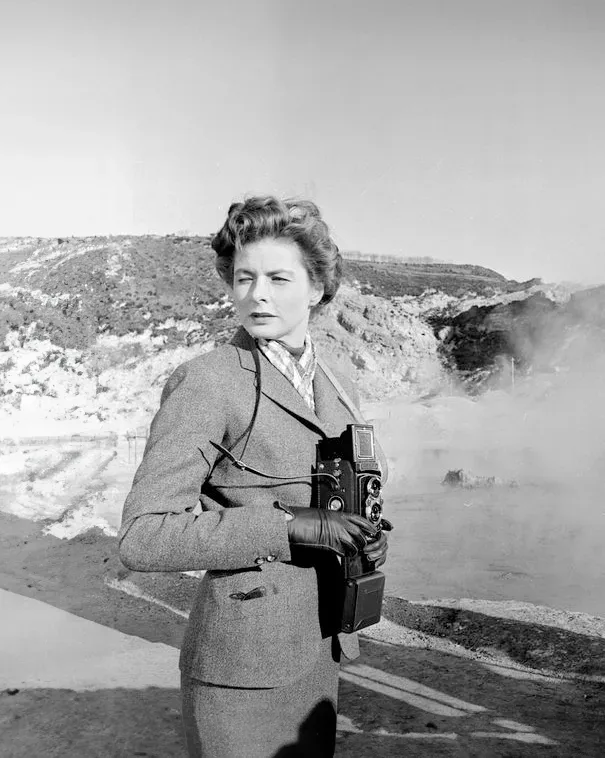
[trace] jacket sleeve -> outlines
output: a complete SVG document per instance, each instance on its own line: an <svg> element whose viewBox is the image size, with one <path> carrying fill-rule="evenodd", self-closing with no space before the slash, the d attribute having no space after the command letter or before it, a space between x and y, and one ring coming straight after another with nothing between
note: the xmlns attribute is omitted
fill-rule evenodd
<svg viewBox="0 0 605 758"><path fill-rule="evenodd" d="M290 560L287 525L282 512L264 504L199 512L197 508L202 484L210 472L217 453L208 441L222 441L227 421L226 403L217 386L221 383L207 374L207 380L203 382L203 371L193 379L185 364L177 369L164 388L160 408L153 421L142 461L135 475L132 487L124 506L121 527L118 536L120 558L126 567L139 571L178 571L208 569L226 570L253 567L257 559L273 556L278 560Z"/></svg>

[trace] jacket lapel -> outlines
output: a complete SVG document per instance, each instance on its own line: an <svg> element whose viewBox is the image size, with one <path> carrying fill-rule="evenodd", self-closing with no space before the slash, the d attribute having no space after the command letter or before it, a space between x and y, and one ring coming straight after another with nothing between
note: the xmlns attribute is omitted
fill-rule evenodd
<svg viewBox="0 0 605 758"><path fill-rule="evenodd" d="M354 418L319 364L316 371L313 385L316 413L324 426L329 432L329 436L339 436L344 430L347 424L355 422Z"/></svg>
<svg viewBox="0 0 605 758"><path fill-rule="evenodd" d="M259 356L261 371L261 393L280 406L287 412L299 418L305 425L313 427L323 436L330 436L323 418L316 404L316 414L311 410L291 383L261 352ZM256 366L252 352L254 341L243 327L239 328L231 342L237 347L242 368L256 373ZM316 386L314 381L314 392ZM317 405L317 395L315 399Z"/></svg>
<svg viewBox="0 0 605 758"><path fill-rule="evenodd" d="M261 390L264 395L279 405L287 412L299 418L302 423L317 430L323 437L338 437L349 423L355 423L356 420L320 366L318 365L314 380L315 414L310 410L299 394L285 377L261 354ZM256 369L252 351L253 340L242 326L230 342L237 347L242 368L255 373ZM388 467L386 457L377 442L377 451L384 478L382 483L386 483Z"/></svg>

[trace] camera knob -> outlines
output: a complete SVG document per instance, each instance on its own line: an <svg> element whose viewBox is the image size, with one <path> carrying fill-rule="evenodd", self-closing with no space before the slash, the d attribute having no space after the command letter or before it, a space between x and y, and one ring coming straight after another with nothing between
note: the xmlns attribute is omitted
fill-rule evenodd
<svg viewBox="0 0 605 758"><path fill-rule="evenodd" d="M342 510L344 506L344 502L342 498L337 496L329 498L328 505L328 509L335 511Z"/></svg>

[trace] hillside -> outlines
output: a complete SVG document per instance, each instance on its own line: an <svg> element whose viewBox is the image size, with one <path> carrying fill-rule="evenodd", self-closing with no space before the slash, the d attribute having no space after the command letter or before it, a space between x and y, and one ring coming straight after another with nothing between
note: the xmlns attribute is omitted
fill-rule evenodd
<svg viewBox="0 0 605 758"><path fill-rule="evenodd" d="M120 335L140 331L169 319L195 321L196 327L188 332L188 343L205 341L210 338L221 340L232 330L232 312L225 305L224 288L214 270L214 254L206 237L145 236L141 237L100 237L59 239L0 239L0 345L10 330L28 334L28 338L47 338L61 348L87 348L99 333ZM515 291L528 287L508 280L490 269L474 266L433 263L408 263L390 259L382 261L345 260L345 281L364 294L386 297L417 296L430 289L461 298L468 294L487 295ZM163 330L166 338L180 343L183 339L168 328Z"/></svg>
<svg viewBox="0 0 605 758"><path fill-rule="evenodd" d="M11 424L24 417L93 422L121 428L145 424L156 406L161 387L172 370L181 362L228 339L237 324L228 293L214 270L214 254L205 237L146 236L55 239L0 239L0 413ZM311 325L320 346L343 371L355 379L365 402L400 396L418 397L457 387L460 381L475 390L506 374L506 361L515 360L517 371L530 371L534 365L561 364L561 346L580 344L579 336L588 334L598 343L603 334L603 293L599 288L573 295L543 285L508 281L497 273L481 267L427 262L345 260L345 282L335 300ZM546 341L557 348L545 351Z"/></svg>
<svg viewBox="0 0 605 758"><path fill-rule="evenodd" d="M205 238L157 237L84 238L86 239L9 241L0 246L0 343L9 331L27 332L28 338L46 338L59 347L83 349L90 346L98 334L108 333L120 336L129 333L139 333L171 317L179 321L196 319L195 340L202 341L231 328L229 312L220 307L222 291L213 264L213 256ZM168 338L174 333L167 329Z"/></svg>

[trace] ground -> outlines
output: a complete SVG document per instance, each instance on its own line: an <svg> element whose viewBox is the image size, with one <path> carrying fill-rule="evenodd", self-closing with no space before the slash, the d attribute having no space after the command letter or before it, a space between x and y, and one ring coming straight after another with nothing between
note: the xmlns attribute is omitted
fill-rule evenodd
<svg viewBox="0 0 605 758"><path fill-rule="evenodd" d="M413 603L391 595L385 601L383 621L363 634L361 658L342 667L337 756L392 758L396 756L466 758L601 757L605 752L605 632L602 619L519 603L422 601ZM182 575L134 574L123 568L117 559L115 538L94 529L65 541L43 533L42 524L2 513L0 588L44 602L32 607L62 609L66 618L88 619L101 628L133 636L126 639L151 642L175 660L196 578ZM15 687L0 674L0 755L9 758L43 755L79 758L86 756L131 756L184 757L179 718L180 701L175 677L166 676L166 686L85 688L78 686ZM3 625L19 625L19 618L3 618ZM53 635L40 630L42 647ZM65 639L66 648L78 640Z"/></svg>

